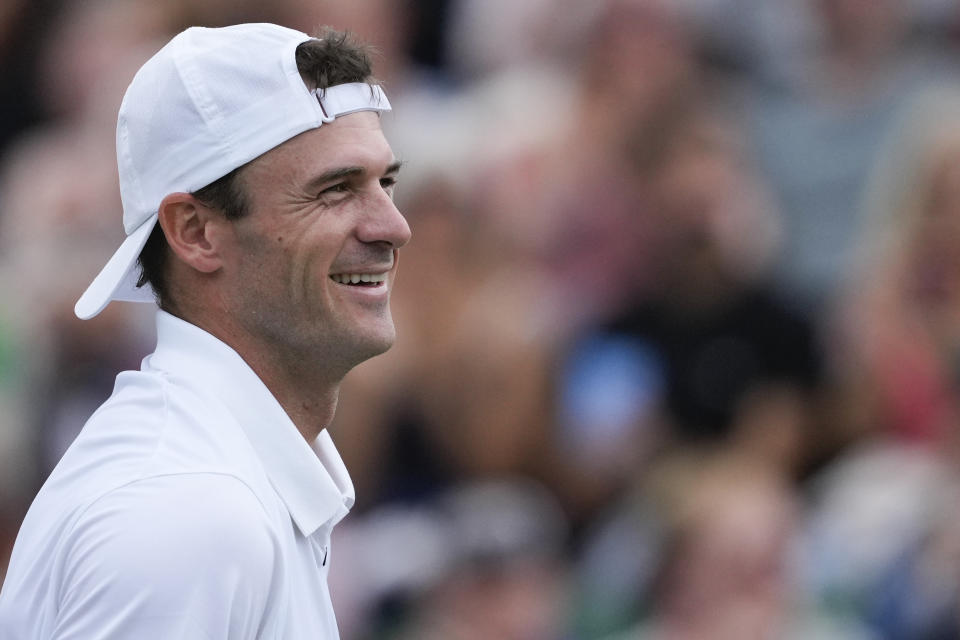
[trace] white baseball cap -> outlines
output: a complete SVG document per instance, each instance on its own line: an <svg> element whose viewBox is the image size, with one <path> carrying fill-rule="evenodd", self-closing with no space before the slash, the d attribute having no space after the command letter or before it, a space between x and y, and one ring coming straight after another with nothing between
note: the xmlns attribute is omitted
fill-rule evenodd
<svg viewBox="0 0 960 640"><path fill-rule="evenodd" d="M304 131L321 126L339 116L360 111L385 111L391 108L380 86L354 82L312 91L305 85L296 66L295 47L311 38L304 33L272 24L244 24L220 28L193 27L181 32L140 68L127 90L120 107L117 130L117 154L124 227L127 237L74 306L77 317L88 320L99 313L111 300L150 302L155 300L149 284L138 288L137 258L156 224L160 201L170 193L196 191Z"/></svg>

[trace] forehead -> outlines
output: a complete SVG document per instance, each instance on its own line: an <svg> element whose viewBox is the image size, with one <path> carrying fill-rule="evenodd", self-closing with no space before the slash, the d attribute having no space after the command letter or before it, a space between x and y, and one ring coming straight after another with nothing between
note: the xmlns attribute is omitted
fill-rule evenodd
<svg viewBox="0 0 960 640"><path fill-rule="evenodd" d="M277 184L295 181L307 181L321 173L343 167L360 167L373 174L382 174L394 160L394 155L381 129L379 116L372 112L359 112L339 117L317 128L301 133L255 159L243 169L244 180L248 185L265 180Z"/></svg>

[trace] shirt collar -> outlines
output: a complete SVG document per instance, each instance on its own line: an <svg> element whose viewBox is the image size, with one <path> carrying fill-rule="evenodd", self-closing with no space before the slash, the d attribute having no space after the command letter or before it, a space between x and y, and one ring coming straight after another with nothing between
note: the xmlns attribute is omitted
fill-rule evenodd
<svg viewBox="0 0 960 640"><path fill-rule="evenodd" d="M156 351L144 361L144 370L155 369L172 374L202 393L206 390L223 403L241 426L261 461L274 488L288 509L296 525L304 536L309 536L326 523L331 527L344 517L354 502L355 494L348 472L328 433L325 429L312 444L308 444L272 394L245 361L229 346L200 328L163 311L159 311L157 318L158 343Z"/></svg>

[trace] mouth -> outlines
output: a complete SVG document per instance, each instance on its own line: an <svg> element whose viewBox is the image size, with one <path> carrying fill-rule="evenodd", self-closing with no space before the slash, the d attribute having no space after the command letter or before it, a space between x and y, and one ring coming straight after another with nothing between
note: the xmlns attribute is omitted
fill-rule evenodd
<svg viewBox="0 0 960 640"><path fill-rule="evenodd" d="M339 273L329 275L330 279L339 284L357 287L368 288L373 288L382 286L386 283L389 271L380 273L366 273L362 274L352 273Z"/></svg>

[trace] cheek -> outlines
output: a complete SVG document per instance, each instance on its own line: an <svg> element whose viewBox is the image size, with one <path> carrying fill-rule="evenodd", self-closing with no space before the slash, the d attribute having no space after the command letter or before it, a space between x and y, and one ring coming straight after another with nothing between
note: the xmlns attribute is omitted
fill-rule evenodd
<svg viewBox="0 0 960 640"><path fill-rule="evenodd" d="M339 247L331 242L325 234L312 233L308 232L282 250L287 271L283 279L293 288L293 292L298 298L302 295L310 299L315 299L317 295L325 295L321 292L327 291L332 283L329 279L329 272L338 252Z"/></svg>
<svg viewBox="0 0 960 640"><path fill-rule="evenodd" d="M237 255L235 259L236 266L233 285L241 291L240 295L249 305L258 306L266 303L271 305L278 304L290 296L290 284L292 277L291 245L283 235L276 233L251 233L239 238Z"/></svg>
<svg viewBox="0 0 960 640"><path fill-rule="evenodd" d="M310 306L327 298L329 271L343 244L338 229L332 229L338 220L330 216L320 215L316 212L296 211L289 214L290 224L265 226L251 230L238 239L238 260L240 264L239 287L256 289L258 295L286 304L303 304Z"/></svg>

